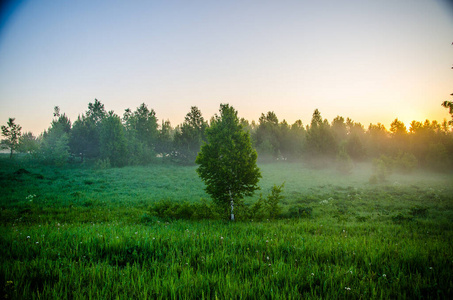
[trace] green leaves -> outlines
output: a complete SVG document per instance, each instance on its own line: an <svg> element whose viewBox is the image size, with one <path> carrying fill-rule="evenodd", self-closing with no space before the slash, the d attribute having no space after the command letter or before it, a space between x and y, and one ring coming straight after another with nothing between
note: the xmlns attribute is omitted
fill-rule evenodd
<svg viewBox="0 0 453 300"><path fill-rule="evenodd" d="M208 126L207 123L202 116L201 112L196 106L192 106L190 112L185 116L185 120L183 124L176 130L174 137L174 143L175 151L173 157L174 160L182 163L189 164L193 164L200 149L200 147L205 139L205 131Z"/></svg>
<svg viewBox="0 0 453 300"><path fill-rule="evenodd" d="M220 116L216 116L210 127L206 131L207 141L202 147L200 152L197 157L196 162L199 166L197 172L205 183L207 193L210 194L216 203L226 205L231 201L242 199L245 196L251 195L258 188L257 184L261 175L259 169L256 164L257 154L251 144L249 133L243 130L238 118L236 110L227 104L220 105Z"/></svg>
<svg viewBox="0 0 453 300"><path fill-rule="evenodd" d="M100 134L100 150L101 156L105 159L109 159L111 163L115 166L123 166L127 164L127 142L124 128L119 117L116 115L110 115L102 120Z"/></svg>

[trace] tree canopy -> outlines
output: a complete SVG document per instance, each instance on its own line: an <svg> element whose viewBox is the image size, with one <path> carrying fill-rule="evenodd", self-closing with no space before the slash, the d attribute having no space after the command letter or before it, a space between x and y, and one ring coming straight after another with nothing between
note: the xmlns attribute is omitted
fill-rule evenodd
<svg viewBox="0 0 453 300"><path fill-rule="evenodd" d="M217 204L228 209L228 204L231 204L231 219L234 220L233 207L235 202L241 200L245 196L252 195L254 191L258 189L258 182L261 175L260 171L256 164L257 154L252 146L249 133L243 129L243 125L240 122L235 109L227 104L220 105L220 115L216 116L211 125L206 131L207 142L202 145L201 150L198 154L195 162L199 165L197 172L206 185L206 190Z"/></svg>
<svg viewBox="0 0 453 300"><path fill-rule="evenodd" d="M19 142L19 138L21 137L21 131L22 127L19 125L15 123L15 118L9 118L8 123L7 121L7 126L3 126L1 127L2 133L2 135L6 137L6 143L10 149L10 158L12 158L13 152L16 148L17 147Z"/></svg>
<svg viewBox="0 0 453 300"><path fill-rule="evenodd" d="M195 164L195 160L203 142L207 141L207 129L219 121L220 116L212 117L208 123L197 106L192 106L181 124L173 128L169 121L157 122L156 112L143 103L134 110L126 109L121 119L113 113L107 113L103 103L95 98L93 102L88 104L88 109L73 122L56 106L54 110L50 127L37 137L28 132L17 138L20 133L19 127L10 132L13 127L3 126L7 138L1 141L3 147L16 151L33 154L33 158L40 159L49 164L64 165L69 162L78 163L92 163L101 168L111 166L147 164L162 160L180 164ZM451 170L453 166L453 140L452 121L445 120L441 123L435 120L413 121L407 125L398 119L393 120L388 130L381 123L369 124L368 128L350 119L338 115L331 122L321 117L321 112L316 108L308 125L304 126L301 120L297 120L291 125L284 119L280 121L275 112L262 113L258 122L242 119L238 121L243 131L247 132L260 162L302 160L314 167L324 167L341 161L354 164L359 161L379 159L383 155L397 160L404 157L414 156L419 166L441 171ZM453 106L449 100L441 104L451 113Z"/></svg>
<svg viewBox="0 0 453 300"><path fill-rule="evenodd" d="M208 126L202 115L200 110L196 106L192 106L190 112L185 116L185 120L181 126L176 130L174 137L175 150L174 154L174 158L183 163L189 163L189 164L194 162L202 144L205 139L205 131Z"/></svg>

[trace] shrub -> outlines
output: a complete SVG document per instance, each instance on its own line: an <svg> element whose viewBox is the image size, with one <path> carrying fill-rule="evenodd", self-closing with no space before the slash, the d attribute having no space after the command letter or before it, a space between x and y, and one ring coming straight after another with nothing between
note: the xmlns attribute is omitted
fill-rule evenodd
<svg viewBox="0 0 453 300"><path fill-rule="evenodd" d="M100 159L96 160L94 167L95 169L99 170L103 170L111 168L111 165L109 157L104 159Z"/></svg>
<svg viewBox="0 0 453 300"><path fill-rule="evenodd" d="M382 182L386 181L389 175L393 173L393 171L398 171L404 173L410 173L414 171L417 166L418 162L416 158L413 154L405 152L400 151L397 156L391 157L382 154L380 158L373 161L374 173L370 179L370 183Z"/></svg>
<svg viewBox="0 0 453 300"><path fill-rule="evenodd" d="M180 219L191 220L214 219L219 219L225 215L223 207L216 205L211 205L204 198L199 202L194 203L184 202L175 202L169 199L165 199L152 204L149 209L150 215L163 220L175 220ZM275 219L281 215L282 209L279 202L284 198L281 194L283 190L284 184L278 186L274 185L269 194L265 199L261 194L257 202L250 207L246 205L241 201L238 201L235 206L235 216L237 220L241 220L252 219L261 220L266 218L271 219ZM301 209L301 214L311 215L311 208L307 208L304 213ZM146 217L141 217L143 222L143 218L147 221Z"/></svg>
<svg viewBox="0 0 453 300"><path fill-rule="evenodd" d="M378 178L376 174L373 174L369 179L369 183L372 184L377 184L379 182Z"/></svg>
<svg viewBox="0 0 453 300"><path fill-rule="evenodd" d="M274 185L271 190L268 196L264 198L261 193L258 201L253 204L250 209L249 214L252 219L261 220L266 218L273 219L277 218L281 214L282 210L281 206L279 205L281 200L284 198L281 194L283 191L284 183L279 186Z"/></svg>
<svg viewBox="0 0 453 300"><path fill-rule="evenodd" d="M219 217L217 211L213 209L213 208L207 201L207 200L202 198L200 202L199 203L195 203L192 205L196 208L192 215L192 218L196 220L209 219L216 219Z"/></svg>
<svg viewBox="0 0 453 300"><path fill-rule="evenodd" d="M283 190L284 184L284 183L279 186L274 185L272 188L271 192L268 196L266 200L264 201L267 213L270 219L274 219L281 214L281 208L279 204L283 197L281 194Z"/></svg>
<svg viewBox="0 0 453 300"><path fill-rule="evenodd" d="M157 217L146 213L142 215L140 220L142 224L143 223L146 224L150 224L156 221L157 221Z"/></svg>
<svg viewBox="0 0 453 300"><path fill-rule="evenodd" d="M373 160L373 174L370 178L370 183L374 183L383 182L387 181L388 177L392 172L393 166L393 160L385 155L380 155L382 156L378 159Z"/></svg>
<svg viewBox="0 0 453 300"><path fill-rule="evenodd" d="M219 216L219 214L213 206L207 203L207 201L203 199L198 203L178 202L174 202L170 200L166 199L155 203L155 204L150 207L150 211L151 215L157 218L165 220L175 220L179 219L192 220L213 219L217 219Z"/></svg>
<svg viewBox="0 0 453 300"><path fill-rule="evenodd" d="M313 210L312 207L304 207L300 205L294 205L289 208L287 213L286 216L290 218L311 218Z"/></svg>
<svg viewBox="0 0 453 300"><path fill-rule="evenodd" d="M263 197L261 193L258 201L257 201L251 206L250 211L250 217L253 219L260 220L264 219L266 215L265 212L265 202L264 204L265 199Z"/></svg>
<svg viewBox="0 0 453 300"><path fill-rule="evenodd" d="M340 173L347 175L351 174L352 172L353 167L351 158L350 157L343 148L338 154L336 159L337 169Z"/></svg>

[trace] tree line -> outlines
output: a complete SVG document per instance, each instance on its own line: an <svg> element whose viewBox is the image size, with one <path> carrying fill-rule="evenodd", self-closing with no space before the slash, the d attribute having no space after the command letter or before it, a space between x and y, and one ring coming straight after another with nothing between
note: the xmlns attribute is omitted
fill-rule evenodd
<svg viewBox="0 0 453 300"><path fill-rule="evenodd" d="M11 157L14 151L29 153L31 157L45 164L61 166L70 163L92 161L100 168L153 163L159 160L170 161L182 164L195 164L196 157L206 139L206 130L215 123L215 116L208 122L197 107L193 106L186 115L183 123L173 128L168 119L159 123L155 111L143 103L134 110L126 109L121 117L112 111L107 111L101 102L95 98L94 102L88 104L88 109L73 122L55 106L50 127L37 137L29 132L22 133L21 128L11 117L6 126L2 126L2 134L7 138L1 142L11 150ZM347 173L355 161L378 160L375 165L384 164L404 170L409 170L418 166L440 171L452 170L453 136L452 129L453 115L449 103L443 104L452 113L452 121L440 123L436 121L412 121L408 126L396 118L387 130L381 123L371 124L367 127L348 118L337 116L330 122L322 117L321 112L316 108L309 124L304 125L300 119L290 125L284 120L280 121L274 112L262 113L258 122L239 119L243 129L249 132L253 146L257 152L259 161L287 160L291 161L303 159L315 166L334 162L340 170Z"/></svg>

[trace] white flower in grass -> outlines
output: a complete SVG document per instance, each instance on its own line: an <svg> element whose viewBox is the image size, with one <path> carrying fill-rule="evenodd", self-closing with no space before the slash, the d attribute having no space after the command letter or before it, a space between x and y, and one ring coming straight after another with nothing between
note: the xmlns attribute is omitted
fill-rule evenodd
<svg viewBox="0 0 453 300"><path fill-rule="evenodd" d="M311 273L311 276L314 276L314 273Z"/></svg>
<svg viewBox="0 0 453 300"><path fill-rule="evenodd" d="M345 287L345 291L346 290L350 291L352 289L348 287Z"/></svg>
<svg viewBox="0 0 453 300"><path fill-rule="evenodd" d="M386 277L386 274L383 274L382 277Z"/></svg>
<svg viewBox="0 0 453 300"><path fill-rule="evenodd" d="M31 236L27 236L27 239L31 238L29 237Z"/></svg>

